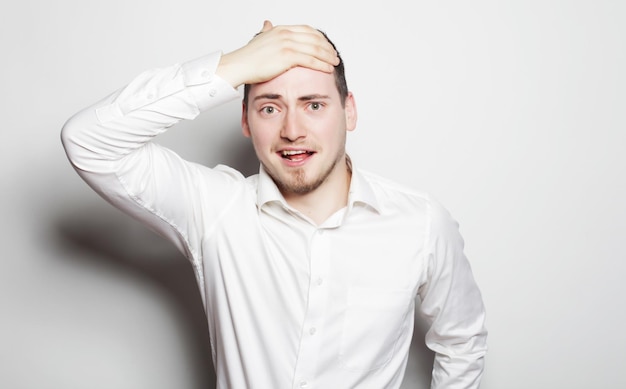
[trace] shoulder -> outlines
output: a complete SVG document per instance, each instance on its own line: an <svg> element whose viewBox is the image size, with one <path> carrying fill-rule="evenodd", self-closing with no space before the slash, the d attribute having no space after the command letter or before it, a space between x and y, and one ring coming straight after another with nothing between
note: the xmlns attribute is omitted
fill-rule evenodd
<svg viewBox="0 0 626 389"><path fill-rule="evenodd" d="M437 198L427 191L415 188L368 171L359 170L359 174L364 178L375 195L378 203L383 211L393 211L393 208L407 216L414 216L417 214L429 225L428 230L434 234L443 233L453 231L458 229L458 224L449 211Z"/></svg>
<svg viewBox="0 0 626 389"><path fill-rule="evenodd" d="M245 177L246 184L255 188L256 188L257 185L259 180L259 174L257 173L258 174L254 174L247 177Z"/></svg>
<svg viewBox="0 0 626 389"><path fill-rule="evenodd" d="M369 171L359 169L358 172L375 195L377 200L381 206L396 204L396 206L400 206L412 208L414 207L426 209L433 200L432 196L426 191L420 190Z"/></svg>

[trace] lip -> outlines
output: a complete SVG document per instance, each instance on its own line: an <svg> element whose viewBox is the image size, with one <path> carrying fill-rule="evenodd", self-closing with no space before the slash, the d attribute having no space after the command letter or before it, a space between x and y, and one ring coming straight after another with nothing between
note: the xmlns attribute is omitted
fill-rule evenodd
<svg viewBox="0 0 626 389"><path fill-rule="evenodd" d="M309 162L316 153L315 151L309 149L303 148L287 147L289 148L283 148L276 152L277 155L285 166L290 167L300 167ZM292 158L285 158L283 154L288 153L292 154Z"/></svg>

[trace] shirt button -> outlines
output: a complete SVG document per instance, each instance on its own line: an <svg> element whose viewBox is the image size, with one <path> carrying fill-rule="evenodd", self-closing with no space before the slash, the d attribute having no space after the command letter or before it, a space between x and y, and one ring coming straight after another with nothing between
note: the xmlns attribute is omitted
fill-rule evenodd
<svg viewBox="0 0 626 389"><path fill-rule="evenodd" d="M299 384L300 387L302 388L306 388L308 385L307 381L301 381Z"/></svg>
<svg viewBox="0 0 626 389"><path fill-rule="evenodd" d="M203 70L201 73L201 77L209 80L211 79L211 74L209 70Z"/></svg>
<svg viewBox="0 0 626 389"><path fill-rule="evenodd" d="M316 333L316 329L315 327L311 327L309 331L310 335L314 335Z"/></svg>
<svg viewBox="0 0 626 389"><path fill-rule="evenodd" d="M316 280L316 284L319 286L321 286L323 283L323 279L322 277L318 277Z"/></svg>
<svg viewBox="0 0 626 389"><path fill-rule="evenodd" d="M209 95L212 97L213 97L217 94L217 90L216 89L212 89L209 91Z"/></svg>

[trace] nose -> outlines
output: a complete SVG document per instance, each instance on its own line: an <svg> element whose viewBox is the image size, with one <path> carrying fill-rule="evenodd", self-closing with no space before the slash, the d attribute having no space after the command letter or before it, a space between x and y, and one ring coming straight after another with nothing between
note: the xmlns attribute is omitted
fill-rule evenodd
<svg viewBox="0 0 626 389"><path fill-rule="evenodd" d="M280 136L288 141L293 142L305 137L307 132L305 127L302 121L298 117L297 112L289 111L283 118L282 126Z"/></svg>

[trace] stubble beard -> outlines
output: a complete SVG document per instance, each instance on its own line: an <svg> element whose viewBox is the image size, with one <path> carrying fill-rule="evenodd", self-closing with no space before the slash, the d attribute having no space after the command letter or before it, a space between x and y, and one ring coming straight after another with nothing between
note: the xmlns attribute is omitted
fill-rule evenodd
<svg viewBox="0 0 626 389"><path fill-rule="evenodd" d="M265 169L273 180L280 191L284 195L302 195L310 193L319 188L328 178L334 170L338 163L346 153L339 153L330 166L319 175L311 180L307 181L306 172L304 168L297 168L287 173L289 177L285 180L281 180L278 176L265 167Z"/></svg>

